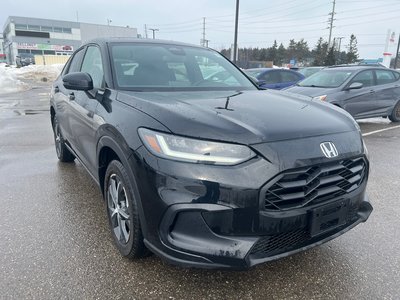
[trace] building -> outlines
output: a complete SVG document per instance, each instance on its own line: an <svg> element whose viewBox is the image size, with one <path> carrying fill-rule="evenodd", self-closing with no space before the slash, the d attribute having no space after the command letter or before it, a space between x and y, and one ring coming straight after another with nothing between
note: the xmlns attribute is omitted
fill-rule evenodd
<svg viewBox="0 0 400 300"><path fill-rule="evenodd" d="M112 36L117 37L137 37L137 29L128 27L114 26L65 21L13 16L9 16L3 28L4 48L4 52L9 63L15 64L16 56L20 53L31 53L35 55L69 55L84 42L95 38Z"/></svg>
<svg viewBox="0 0 400 300"><path fill-rule="evenodd" d="M0 36L0 62L4 62L6 57L5 56L3 46L3 38L4 37Z"/></svg>

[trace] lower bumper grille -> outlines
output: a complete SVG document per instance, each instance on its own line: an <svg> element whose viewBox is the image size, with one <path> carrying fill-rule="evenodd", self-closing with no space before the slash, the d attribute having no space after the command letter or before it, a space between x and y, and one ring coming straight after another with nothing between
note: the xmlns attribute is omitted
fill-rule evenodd
<svg viewBox="0 0 400 300"><path fill-rule="evenodd" d="M277 176L271 183L267 185L267 190L261 194L265 194L264 203L265 209L270 210L282 210L296 208L327 201L354 191L361 185L366 175L366 163L363 157L350 159L304 168L286 171Z"/></svg>
<svg viewBox="0 0 400 300"><path fill-rule="evenodd" d="M252 249L250 253L252 255L256 255L264 257L271 256L297 249L301 247L305 246L313 242L312 238L307 228L300 228L294 230L274 235L266 236L259 239ZM354 206L349 209L347 217L347 224L353 223L357 218L358 206Z"/></svg>

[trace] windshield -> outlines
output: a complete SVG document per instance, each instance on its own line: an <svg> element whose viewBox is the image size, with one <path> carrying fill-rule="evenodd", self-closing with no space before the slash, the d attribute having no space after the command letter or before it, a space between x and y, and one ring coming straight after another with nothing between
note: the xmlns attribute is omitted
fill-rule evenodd
<svg viewBox="0 0 400 300"><path fill-rule="evenodd" d="M121 89L139 91L187 91L210 90L240 90L257 89L242 73L220 54L214 51L195 47L165 44L125 43L116 43L111 45L112 62L117 86Z"/></svg>
<svg viewBox="0 0 400 300"><path fill-rule="evenodd" d="M351 75L355 71L343 70L335 70L330 69L326 70L322 70L314 74L300 82L297 86L310 87L335 88L341 86Z"/></svg>
<svg viewBox="0 0 400 300"><path fill-rule="evenodd" d="M320 71L321 70L323 69L321 68L313 67L315 68L306 68L298 70L298 72L305 76L306 77L308 77Z"/></svg>

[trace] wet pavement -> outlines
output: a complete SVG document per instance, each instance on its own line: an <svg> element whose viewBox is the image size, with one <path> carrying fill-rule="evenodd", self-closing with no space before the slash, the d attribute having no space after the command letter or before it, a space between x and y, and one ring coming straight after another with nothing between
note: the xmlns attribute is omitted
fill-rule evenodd
<svg viewBox="0 0 400 300"><path fill-rule="evenodd" d="M370 153L372 168L368 189L375 210L368 221L342 236L317 248L276 261L258 266L247 271L213 271L178 268L164 263L155 256L137 261L130 261L121 257L113 245L100 192L94 182L79 163L63 164L58 162L55 153L48 109L48 88L43 84L29 91L0 96L0 299L52 299L57 298L66 299L146 299L150 298L159 299L316 299L400 299L400 157L400 127L374 133L375 131L398 125L383 119L361 121L360 125L364 133L373 133L364 137Z"/></svg>

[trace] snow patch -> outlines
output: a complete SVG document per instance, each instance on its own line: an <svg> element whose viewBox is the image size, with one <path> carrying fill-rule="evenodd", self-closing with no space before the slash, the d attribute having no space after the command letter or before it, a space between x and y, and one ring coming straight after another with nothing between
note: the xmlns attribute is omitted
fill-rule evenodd
<svg viewBox="0 0 400 300"><path fill-rule="evenodd" d="M0 65L0 94L10 93L15 92L26 90L30 87L25 83L18 79L17 76L14 71L16 69L8 67L5 67L5 65Z"/></svg>

